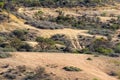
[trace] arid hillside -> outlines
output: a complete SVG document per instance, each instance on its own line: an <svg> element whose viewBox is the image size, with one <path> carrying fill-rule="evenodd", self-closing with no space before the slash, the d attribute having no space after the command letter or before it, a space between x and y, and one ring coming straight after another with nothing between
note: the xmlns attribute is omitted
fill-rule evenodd
<svg viewBox="0 0 120 80"><path fill-rule="evenodd" d="M73 54L57 53L38 53L30 52L32 53L22 52L14 52L16 53L11 53L13 56L10 58L4 59L0 59L0 66L2 66L8 64L9 64L9 67L7 69L17 66L21 65L25 65L28 68L34 69L39 66L45 67L47 73L51 73L55 75L60 77L61 78L60 80L92 80L96 79L99 80L118 80L117 77L109 75L112 74L110 73L116 70L117 71L119 71L120 66L118 67L115 62L116 60L119 63L120 58L112 58L103 56L95 57L94 56L94 55L77 54ZM66 71L63 69L62 68L66 66L74 66L79 68L83 71L77 72L72 72ZM6 70L6 68L0 68L1 69L0 73L1 72ZM89 58L91 58L91 60L86 60Z"/></svg>
<svg viewBox="0 0 120 80"><path fill-rule="evenodd" d="M120 0L1 0L0 3L0 80L120 80Z"/></svg>

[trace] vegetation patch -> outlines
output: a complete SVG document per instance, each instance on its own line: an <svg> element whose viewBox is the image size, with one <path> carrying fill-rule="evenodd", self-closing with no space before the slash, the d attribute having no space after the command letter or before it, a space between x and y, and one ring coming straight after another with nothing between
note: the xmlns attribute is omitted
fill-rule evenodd
<svg viewBox="0 0 120 80"><path fill-rule="evenodd" d="M0 52L0 58L7 58L12 56L10 53L6 52Z"/></svg>
<svg viewBox="0 0 120 80"><path fill-rule="evenodd" d="M92 80L100 80L96 78L95 78Z"/></svg>
<svg viewBox="0 0 120 80"><path fill-rule="evenodd" d="M81 69L73 66L67 66L63 68L65 71L73 71L77 72L82 71Z"/></svg>
<svg viewBox="0 0 120 80"><path fill-rule="evenodd" d="M87 60L92 60L92 58L87 58Z"/></svg>
<svg viewBox="0 0 120 80"><path fill-rule="evenodd" d="M52 73L46 73L46 71L44 67L38 67L35 69L34 70L29 68L24 65L21 65L17 66L14 67L12 66L7 66L7 68L5 68L6 70L2 72L0 72L0 79L5 80L56 80L59 78L57 76ZM60 78L59 80L61 80ZM55 78L57 79L54 79Z"/></svg>
<svg viewBox="0 0 120 80"><path fill-rule="evenodd" d="M120 43L118 43L115 47L114 49L116 53L120 53Z"/></svg>
<svg viewBox="0 0 120 80"><path fill-rule="evenodd" d="M52 78L50 74L47 74L44 67L40 67L36 68L36 69L33 74L30 74L27 76L26 77L24 80L40 80L38 79L43 80L52 80Z"/></svg>

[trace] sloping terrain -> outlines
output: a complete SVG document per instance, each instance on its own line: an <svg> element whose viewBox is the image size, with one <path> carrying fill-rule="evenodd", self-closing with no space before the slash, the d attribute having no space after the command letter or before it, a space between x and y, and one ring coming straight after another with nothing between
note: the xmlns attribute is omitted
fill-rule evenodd
<svg viewBox="0 0 120 80"><path fill-rule="evenodd" d="M99 80L116 80L118 79L112 76L110 76L105 72L108 72L107 69L110 70L112 70L111 66L112 67L111 63L108 62L111 60L120 60L119 58L113 58L101 56L99 57L93 57L93 55L76 54L66 54L60 53L62 54L54 53L35 53L19 52L14 52L16 53L12 53L13 57L5 59L0 59L0 66L5 65L3 64L8 64L12 66L25 65L30 68L34 68L33 69L39 66L41 66L45 67L47 72L50 73L52 73L60 77L65 78L68 80L93 80L95 78ZM68 72L63 70L62 68L66 66L74 66L79 68L83 70L79 72ZM85 59L89 58L89 57L93 59L90 61ZM58 66L54 68L50 67L51 66ZM49 66L47 66L48 64Z"/></svg>
<svg viewBox="0 0 120 80"><path fill-rule="evenodd" d="M54 35L59 34L63 34L67 36L70 40L74 48L76 49L78 49L76 48L81 49L77 36L78 38L78 35L80 35L88 37L94 37L95 36L97 38L101 38L102 37L107 38L105 36L97 35L92 35L88 33L88 30L84 30L70 29L67 28L61 29L52 30L48 29L40 29L33 27L35 26L29 26L31 25L24 24L24 20L16 17L15 15L11 14L10 15L11 22L7 23L8 22L5 22L1 24L0 25L0 30L3 32L14 31L12 30L19 29L29 29L36 33L38 37L39 36L47 38L49 38ZM3 13L8 14L6 12Z"/></svg>
<svg viewBox="0 0 120 80"><path fill-rule="evenodd" d="M13 56L9 58L4 59L0 59L0 66L2 66L8 64L13 67L15 66L24 65L28 68L34 69L39 66L45 67L46 71L49 73L51 73L61 78L63 79L61 80L118 80L118 78L116 74L110 72L119 71L120 67L120 59L119 55L112 53L108 51L108 53L112 54L113 57L103 56L96 57L93 55L86 55L88 52L88 54L92 52L87 51L87 47L86 50L86 54L81 54L61 53L50 53L46 52L42 53L38 52L13 52L11 53ZM105 38L106 41L109 36L104 36L101 34L90 34L88 31L92 29L84 30L80 28L72 28L52 29L44 29L38 28L29 24L26 24L26 20L20 18L23 18L19 16L15 16L15 14L9 13L10 21L5 21L1 23L0 24L0 31L3 32L10 32L17 29L26 29L35 33L35 36L38 36L46 38L50 38L55 35L60 34L65 35L70 41L76 53L80 53L76 51L79 50L81 50L84 46L83 47L80 43L80 40L82 44L82 42L79 38L79 36L82 36L83 37L83 41L85 40L84 37L93 38ZM39 8L41 7L34 8L36 7L31 8L27 7L28 8L20 8L17 13L21 13L27 15L28 17L32 17L34 16L36 12L43 12L42 18L50 17L56 17L60 14L61 10L64 14L65 15L69 16L78 17L85 15L95 17L96 14L101 20L101 22L107 22L108 20L115 19L115 21L120 14L119 10L119 6L118 4L117 9L114 7L103 7L99 8L99 7L94 8L90 8L88 9L84 7L80 8L79 7L75 8L50 8ZM83 71L77 72L72 72L66 71L62 68L66 66L74 66L79 68ZM30 46L35 47L39 43L34 40L27 40L25 41L21 41L30 44ZM112 39L116 39L113 42L118 39L118 35L120 34L119 28L117 31L116 29L116 34L113 34L113 36L110 42L112 42ZM7 70L0 67L0 75L1 73L1 72ZM0 13L8 15L8 13L4 11ZM52 26L50 25L46 24L48 25L46 26ZM42 19L41 22L40 24L42 24ZM115 75L116 76L111 76L111 75ZM89 42L89 40L85 42ZM79 52L82 53L84 52ZM89 59L91 60L86 60Z"/></svg>

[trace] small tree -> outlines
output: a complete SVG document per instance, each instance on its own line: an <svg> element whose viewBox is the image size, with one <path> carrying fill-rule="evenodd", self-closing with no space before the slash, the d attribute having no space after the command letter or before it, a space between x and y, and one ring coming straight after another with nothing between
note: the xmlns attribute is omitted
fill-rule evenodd
<svg viewBox="0 0 120 80"><path fill-rule="evenodd" d="M22 41L20 39L16 38L12 39L10 43L11 47L17 48L15 49L18 50L22 44Z"/></svg>
<svg viewBox="0 0 120 80"><path fill-rule="evenodd" d="M36 40L38 42L41 49L43 51L50 49L52 45L56 44L55 43L52 39L40 37L37 37Z"/></svg>
<svg viewBox="0 0 120 80"><path fill-rule="evenodd" d="M12 32L15 36L21 40L25 40L26 36L28 33L28 31L27 30L19 29L20 30L15 30Z"/></svg>

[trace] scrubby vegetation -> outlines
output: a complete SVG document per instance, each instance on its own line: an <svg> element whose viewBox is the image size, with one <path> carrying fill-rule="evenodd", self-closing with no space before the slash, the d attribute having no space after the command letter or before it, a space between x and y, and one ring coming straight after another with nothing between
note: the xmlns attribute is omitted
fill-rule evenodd
<svg viewBox="0 0 120 80"><path fill-rule="evenodd" d="M17 5L10 5L12 6L21 5L25 6L29 7L27 6L31 7L36 6L51 7L67 7L82 6L89 6L87 7L91 6L95 7L94 6L102 5L102 6L106 4L110 4L113 5L114 3L114 1L120 1L118 0L109 0L111 1L105 0L63 0L65 1L59 0L43 0L45 1L41 0L10 0L12 1L6 0L7 3L8 2L10 3L8 4L13 3ZM4 0L1 0L1 7L4 7L5 3L5 1Z"/></svg>
<svg viewBox="0 0 120 80"><path fill-rule="evenodd" d="M38 67L32 75L30 74L23 80L40 80L38 79L45 80L52 80L52 79L51 75L46 73L45 70L45 68L43 67Z"/></svg>
<svg viewBox="0 0 120 80"><path fill-rule="evenodd" d="M88 58L86 59L91 61L92 59L93 58L88 57L90 58Z"/></svg>
<svg viewBox="0 0 120 80"><path fill-rule="evenodd" d="M60 10L56 10L55 12L59 15L54 16L48 15L43 15L46 13L41 9L37 10L31 15L33 16L29 16L24 13L21 13L17 12L18 8L21 7L32 7L31 10L33 9L34 11L35 7L49 7L53 8L60 7L68 7L66 8L74 7L78 7L76 6L88 8L89 7L102 6L108 4L115 5L114 2L119 0L112 1L114 0L109 1L107 0L63 0L65 1L59 0L12 0L1 0L0 3L1 11L4 10L9 14L7 15L8 14L3 15L3 14L0 15L1 21L1 22L4 21L8 20L9 22L9 17L10 19L9 13L11 13L15 15L20 18L24 19L25 21L24 23L40 29L60 29L67 28L78 29L82 29L89 30L88 33L88 34L95 35L101 35L107 38L96 38L94 35L93 37L77 35L78 40L78 44L76 48L75 47L76 43L77 45L77 41L73 40L71 41L68 36L59 34L54 35L49 38L40 37L42 36L40 34L38 37L37 33L29 29L21 29L13 30L13 31L9 33L3 32L0 33L0 50L4 52L23 51L28 51L26 52L35 51L42 51L47 52L45 51L52 52L65 52L78 53L93 54L98 55L100 54L110 56L114 56L114 57L119 55L118 53L120 52L119 47L119 41L113 41L114 34L116 34L116 32L120 27L120 19L118 15L111 14L107 14L106 12L90 14L90 15L87 13L79 13L76 8L76 13L81 15L77 16L72 15L68 14L65 14L64 11ZM116 19L112 18L111 19L104 22L105 21L102 21L100 17L116 17ZM35 42L38 44L34 46L34 47L29 44L29 42ZM119 37L119 33L118 36L116 37ZM82 48L77 48L80 47Z"/></svg>
<svg viewBox="0 0 120 80"><path fill-rule="evenodd" d="M56 80L53 78L57 76L53 76L52 74L47 73L44 67L38 67L34 70L30 69L24 65L20 66L12 67L12 69L10 65L6 65L2 68L7 70L5 71L0 73L0 75L1 79L12 80L19 80L17 79L22 80Z"/></svg>
<svg viewBox="0 0 120 80"><path fill-rule="evenodd" d="M77 72L82 71L81 69L76 67L71 66L67 66L63 68L64 70L69 71L73 71Z"/></svg>
<svg viewBox="0 0 120 80"><path fill-rule="evenodd" d="M0 41L0 50L4 52L8 52L21 51L25 51L29 52L34 51L40 52L39 51L47 52L45 51L50 52L63 52L80 53L90 54L101 55L107 55L113 57L117 57L119 52L119 42L114 43L111 39L100 38L96 39L95 37L91 38L93 37L78 36L79 41L80 41L79 43L82 48L83 49L75 49L72 44L68 37L67 36L58 34L51 36L51 38L47 38L31 35L32 34L30 30L25 30L17 29L19 30L15 30L10 33L1 33L0 36L1 34ZM28 43L26 42L33 41L38 43L39 44L34 47L33 47ZM57 45L58 44L60 45Z"/></svg>
<svg viewBox="0 0 120 80"><path fill-rule="evenodd" d="M12 56L10 53L6 52L0 52L0 58L8 58Z"/></svg>
<svg viewBox="0 0 120 80"><path fill-rule="evenodd" d="M1 60L4 60L4 58L8 58L13 56L10 52L42 52L69 53L73 53L74 55L81 54L93 54L94 56L95 57L88 56L90 55L85 55L85 63L88 62L88 66L89 66L89 62L92 62L102 57L98 55L102 55L112 57L116 57L114 58L109 58L112 59L118 59L120 56L120 13L116 14L112 13L117 10L118 12L119 8L115 6L120 2L119 0L0 0L0 52L0 56ZM26 66L18 66L13 68L9 68L9 64L5 65L0 68L5 68L6 70L0 73L0 79L2 80L3 78L9 80L63 80L56 77L57 72L55 75L51 70L51 73L47 73L47 72L44 67L39 67L34 70L29 69L29 71ZM69 73L69 71L73 72L77 72L82 71L80 68L72 66L66 66L62 68L60 66L60 69L67 73ZM120 72L115 71L109 71L109 68L108 71L108 75L120 78ZM115 68L112 66L118 67L114 69L117 69L120 65L119 59L118 60L112 61L112 65L110 66L105 64L105 66ZM50 64L46 65L45 63L45 67L48 69L59 69L59 68L58 64ZM98 80L97 78L93 78L93 80ZM8 26L10 29L7 30ZM111 9L113 11L108 11ZM74 79L78 80L79 78ZM50 31L50 33L48 32L46 31ZM68 61L70 60L64 59ZM93 66L95 66L94 64L93 62ZM93 71L94 73L94 70L90 70ZM61 31L64 30L64 32ZM45 31L46 33L43 32ZM70 56L73 57L75 56Z"/></svg>
<svg viewBox="0 0 120 80"><path fill-rule="evenodd" d="M52 48L55 43L52 39L40 37L37 37L36 40L37 41L39 45L38 44L40 51L46 51L52 49Z"/></svg>

